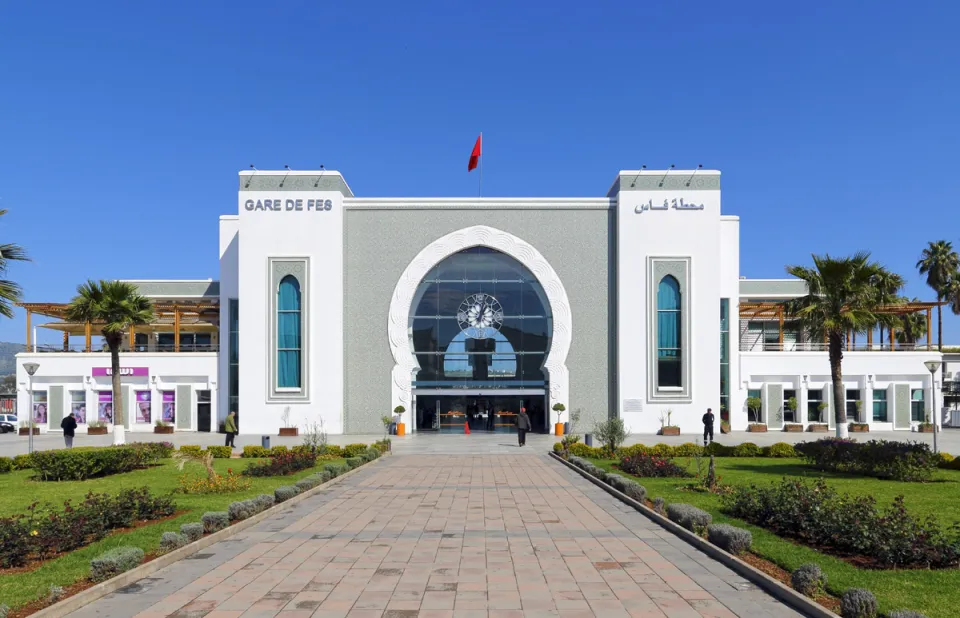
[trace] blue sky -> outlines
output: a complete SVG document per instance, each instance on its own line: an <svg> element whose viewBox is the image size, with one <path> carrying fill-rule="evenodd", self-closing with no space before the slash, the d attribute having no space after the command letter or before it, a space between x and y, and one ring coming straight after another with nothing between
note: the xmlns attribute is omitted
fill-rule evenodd
<svg viewBox="0 0 960 618"><path fill-rule="evenodd" d="M959 141L960 47L955 30L960 11L956 3L734 3L628 3L416 2L204 2L152 3L7 2L0 5L0 205L9 210L0 227L3 240L24 244L35 260L12 271L31 301L66 301L84 278L217 278L217 217L236 211L236 172L247 167L309 169L322 165L342 172L358 196L473 196L477 180L464 169L477 132L484 131L484 194L490 196L603 196L619 169L670 166L719 168L724 174L723 210L741 216L743 276L782 277L785 263L809 263L811 251L844 254L863 248L908 279L907 294L931 298L913 266L927 240L946 238L960 244L955 153ZM0 323L0 341L24 341L23 315ZM960 343L960 319L945 315L945 341Z"/></svg>

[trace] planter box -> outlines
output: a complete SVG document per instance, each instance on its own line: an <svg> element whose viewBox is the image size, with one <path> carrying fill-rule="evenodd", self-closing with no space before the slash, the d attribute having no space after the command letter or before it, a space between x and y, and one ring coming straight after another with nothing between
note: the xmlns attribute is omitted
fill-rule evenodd
<svg viewBox="0 0 960 618"><path fill-rule="evenodd" d="M554 432L555 436L563 436L564 434L564 424L562 423L555 423L554 428Z"/></svg>
<svg viewBox="0 0 960 618"><path fill-rule="evenodd" d="M802 424L786 424L782 430L786 432L797 433L802 433L804 428Z"/></svg>
<svg viewBox="0 0 960 618"><path fill-rule="evenodd" d="M727 425L721 424L720 429L721 434L727 434L731 431L729 426Z"/></svg>
<svg viewBox="0 0 960 618"><path fill-rule="evenodd" d="M30 428L19 428L19 435L24 436L28 436L30 433ZM33 427L33 435L39 435L40 433L39 427Z"/></svg>
<svg viewBox="0 0 960 618"><path fill-rule="evenodd" d="M405 424L403 423L397 423L396 426L396 435L401 437L406 435L405 434Z"/></svg>
<svg viewBox="0 0 960 618"><path fill-rule="evenodd" d="M851 424L849 427L849 431L855 433L862 433L869 432L869 425L855 425Z"/></svg>
<svg viewBox="0 0 960 618"><path fill-rule="evenodd" d="M825 433L829 431L829 427L828 424L810 424L808 430L811 432L818 432Z"/></svg>
<svg viewBox="0 0 960 618"><path fill-rule="evenodd" d="M105 426L101 427L88 427L88 432L87 430L88 435L106 435L108 432L108 428Z"/></svg>
<svg viewBox="0 0 960 618"><path fill-rule="evenodd" d="M279 429L279 437L296 437L298 434L298 427L285 427Z"/></svg>
<svg viewBox="0 0 960 618"><path fill-rule="evenodd" d="M920 433L934 433L934 427L932 424L929 426L918 426L916 430Z"/></svg>
<svg viewBox="0 0 960 618"><path fill-rule="evenodd" d="M661 429L661 435L666 436L680 436L680 428L676 426L666 426Z"/></svg>
<svg viewBox="0 0 960 618"><path fill-rule="evenodd" d="M768 430L766 424L752 424L748 426L748 432L767 432Z"/></svg>
<svg viewBox="0 0 960 618"><path fill-rule="evenodd" d="M170 425L171 426L154 426L154 434L174 434L174 426Z"/></svg>

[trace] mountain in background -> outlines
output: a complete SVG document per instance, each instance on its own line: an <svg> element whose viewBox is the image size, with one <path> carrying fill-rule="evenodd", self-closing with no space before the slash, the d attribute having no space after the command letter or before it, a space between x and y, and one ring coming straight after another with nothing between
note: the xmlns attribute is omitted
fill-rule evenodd
<svg viewBox="0 0 960 618"><path fill-rule="evenodd" d="M16 374L16 354L25 351L25 345L16 343L0 342L0 375Z"/></svg>

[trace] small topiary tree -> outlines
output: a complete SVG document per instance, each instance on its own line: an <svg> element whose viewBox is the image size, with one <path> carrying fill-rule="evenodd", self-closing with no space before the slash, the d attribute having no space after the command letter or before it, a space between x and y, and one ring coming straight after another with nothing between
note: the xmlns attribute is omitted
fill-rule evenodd
<svg viewBox="0 0 960 618"><path fill-rule="evenodd" d="M844 592L840 601L841 618L876 618L878 614L878 605L875 597L869 590L858 588L851 588Z"/></svg>
<svg viewBox="0 0 960 618"><path fill-rule="evenodd" d="M621 418L614 418L604 421L596 422L594 432L598 439L611 454L615 452L618 447L623 444L627 437L629 432Z"/></svg>
<svg viewBox="0 0 960 618"><path fill-rule="evenodd" d="M750 422L760 423L760 415L762 408L762 400L758 397L749 397L746 402Z"/></svg>

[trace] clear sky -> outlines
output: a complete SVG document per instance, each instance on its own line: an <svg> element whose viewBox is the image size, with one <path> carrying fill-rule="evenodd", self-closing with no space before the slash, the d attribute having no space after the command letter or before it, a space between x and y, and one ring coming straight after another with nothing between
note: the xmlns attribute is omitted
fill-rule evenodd
<svg viewBox="0 0 960 618"><path fill-rule="evenodd" d="M24 244L35 262L12 269L30 301L67 301L84 278L217 278L218 215L236 213L237 171L248 168L339 169L358 196L474 196L477 178L465 169L477 133L483 130L485 196L602 196L620 169L697 166L723 170L723 212L741 216L742 274L749 277L783 277L785 263L810 263L810 252L846 254L863 248L908 279L908 295L932 298L913 266L927 241L945 237L960 245L956 152L960 139L960 43L956 31L960 8L956 2L670 3L618 2L204 2L5 2L0 5L0 207L10 210L0 226L3 241ZM24 341L23 315L0 322L0 341ZM960 344L960 318L945 316L945 341Z"/></svg>

